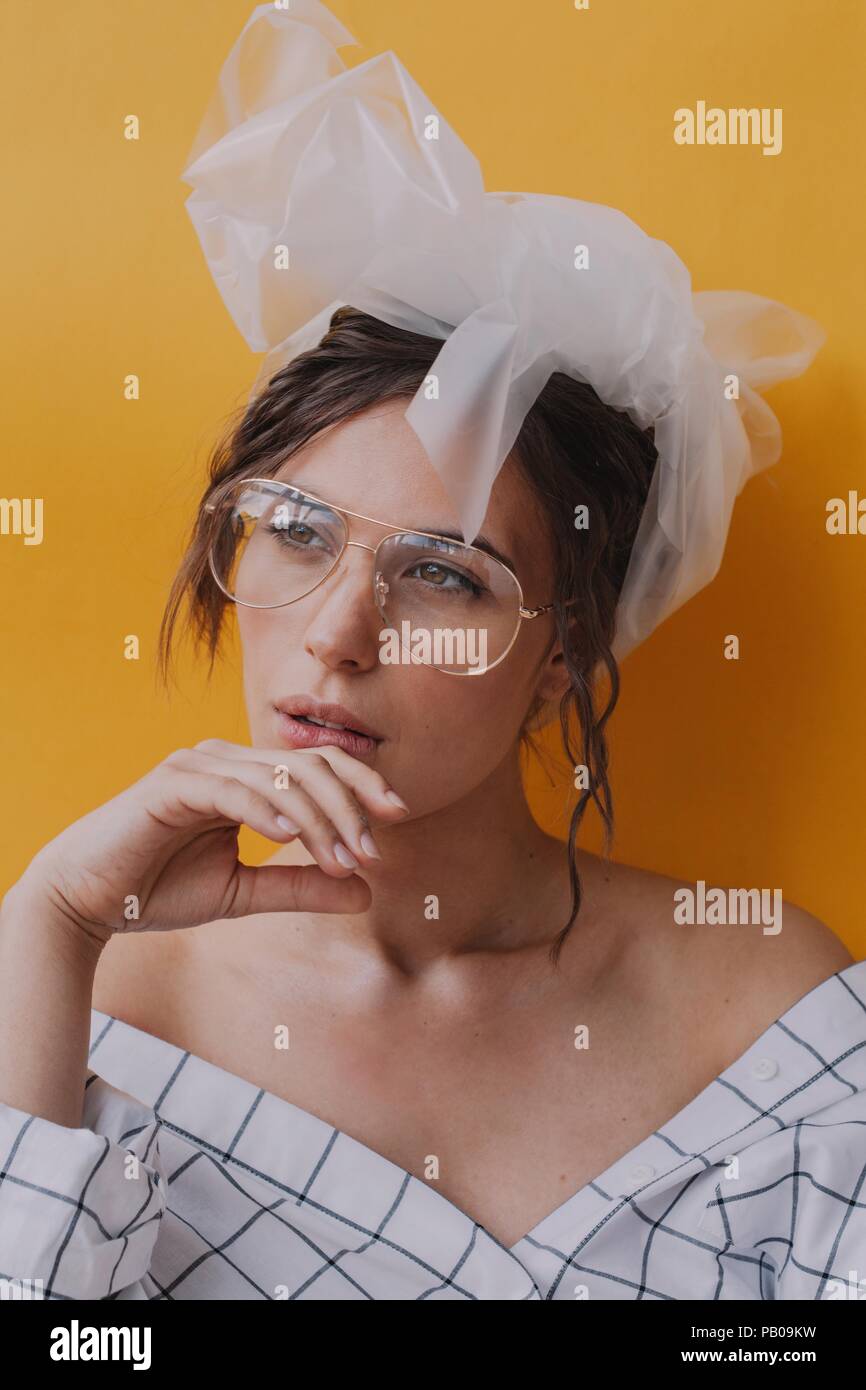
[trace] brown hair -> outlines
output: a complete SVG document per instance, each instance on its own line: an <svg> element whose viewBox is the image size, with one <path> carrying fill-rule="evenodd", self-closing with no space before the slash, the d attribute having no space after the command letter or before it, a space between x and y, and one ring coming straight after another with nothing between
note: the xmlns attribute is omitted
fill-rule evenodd
<svg viewBox="0 0 866 1390"><path fill-rule="evenodd" d="M560 729L570 765L586 765L588 786L581 791L569 827L568 858L572 897L572 913L550 950L554 965L581 906L581 884L576 862L576 835L590 799L596 805L605 829L605 855L609 855L614 834L605 727L619 698L619 671L611 650L618 598L657 458L651 430L641 431L626 414L604 404L589 385L554 372L525 419L511 454L534 494L548 524L552 546L556 635L562 644L570 684L560 704ZM194 642L209 652L209 679L218 651L227 599L213 579L207 558L219 521L218 512L208 510L240 477L273 477L288 458L321 431L378 403L414 395L440 351L443 340L396 328L348 305L332 314L329 329L318 345L300 354L279 371L230 424L211 452L208 482L163 614L158 643L158 670L167 685L170 672L172 642L182 604L186 599ZM607 671L611 691L604 707L596 713L598 666ZM585 504L592 522L586 530L574 530L575 506ZM535 704L528 712L520 738L533 747L527 727L536 711ZM580 730L580 749L572 746L573 714Z"/></svg>

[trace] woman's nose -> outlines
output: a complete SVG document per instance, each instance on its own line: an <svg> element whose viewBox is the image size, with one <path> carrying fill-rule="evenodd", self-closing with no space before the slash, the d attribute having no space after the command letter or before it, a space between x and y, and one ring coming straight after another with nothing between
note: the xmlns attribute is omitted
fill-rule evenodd
<svg viewBox="0 0 866 1390"><path fill-rule="evenodd" d="M373 595L373 563L374 547L349 541L335 569L300 605L309 614L304 633L304 648L322 663L334 669L347 666L361 670L373 669L378 663L380 646L378 638L382 623ZM369 554L354 554L355 550Z"/></svg>

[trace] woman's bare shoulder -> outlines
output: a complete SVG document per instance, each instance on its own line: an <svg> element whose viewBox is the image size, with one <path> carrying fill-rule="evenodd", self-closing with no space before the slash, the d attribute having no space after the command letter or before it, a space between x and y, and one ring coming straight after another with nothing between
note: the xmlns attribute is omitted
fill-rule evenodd
<svg viewBox="0 0 866 1390"><path fill-rule="evenodd" d="M816 916L772 890L750 890L681 879L632 866L597 859L589 874L598 913L607 898L608 910L619 923L624 946L620 952L622 977L637 991L653 990L662 1006L679 1012L685 1018L698 1019L720 1056L737 1056L810 990L854 962L854 957L830 926Z"/></svg>
<svg viewBox="0 0 866 1390"><path fill-rule="evenodd" d="M166 1036L165 1028L169 1026L186 959L182 931L139 931L113 935L101 954L94 980L92 1007L98 1011L119 1019L156 1036Z"/></svg>
<svg viewBox="0 0 866 1390"><path fill-rule="evenodd" d="M174 930L154 930L120 933L112 937L101 955L94 981L92 1008L172 1042L191 1035L197 1018L213 1018L232 991L232 972L237 970L237 947L239 919L228 918ZM250 938L249 924L258 919L246 918L243 940Z"/></svg>

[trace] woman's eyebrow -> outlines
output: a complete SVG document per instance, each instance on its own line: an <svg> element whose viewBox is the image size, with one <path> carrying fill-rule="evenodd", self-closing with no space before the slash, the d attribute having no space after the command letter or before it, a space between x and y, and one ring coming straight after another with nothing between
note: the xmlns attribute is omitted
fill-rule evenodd
<svg viewBox="0 0 866 1390"><path fill-rule="evenodd" d="M486 536L480 534L473 543L474 547L483 551L504 565L516 574L516 564L510 556L498 550ZM418 533L426 532L465 545L465 541L459 532L430 525L426 527L418 527L413 529ZM315 490L310 489L314 496L326 506L333 506ZM288 486L296 486L276 477L277 482L284 482ZM383 526L390 523L380 522ZM298 490L303 491L299 486Z"/></svg>
<svg viewBox="0 0 866 1390"><path fill-rule="evenodd" d="M471 543L474 547L483 551L513 571L517 569L512 558L497 549L486 536L480 535ZM443 530L430 526L425 528L417 528L422 532L426 531L446 539L452 540L463 545L467 544L460 533L450 530Z"/></svg>

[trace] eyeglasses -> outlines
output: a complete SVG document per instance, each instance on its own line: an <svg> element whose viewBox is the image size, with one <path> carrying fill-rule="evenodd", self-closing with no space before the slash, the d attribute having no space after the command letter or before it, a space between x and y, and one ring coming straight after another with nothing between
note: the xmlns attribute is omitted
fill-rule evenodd
<svg viewBox="0 0 866 1390"><path fill-rule="evenodd" d="M286 482L263 478L242 478L218 501L204 504L220 518L209 552L210 569L218 586L232 601L251 608L281 608L311 594L334 570L349 545L370 551L374 555L373 598L386 630L380 634L380 660L387 664L425 664L452 675L482 675L505 659L519 634L521 623L553 610L553 604L527 609L519 581L509 566L482 549L433 533L392 529L389 524L329 503ZM349 517L385 527L388 532L375 547L350 539Z"/></svg>

